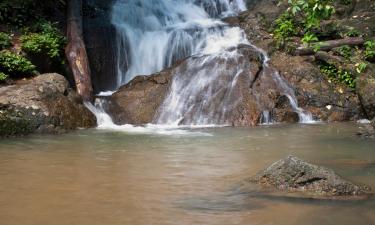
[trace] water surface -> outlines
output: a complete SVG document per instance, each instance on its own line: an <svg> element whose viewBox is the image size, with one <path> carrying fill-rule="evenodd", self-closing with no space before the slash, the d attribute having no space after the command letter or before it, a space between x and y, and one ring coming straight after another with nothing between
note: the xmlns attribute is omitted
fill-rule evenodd
<svg viewBox="0 0 375 225"><path fill-rule="evenodd" d="M227 225L236 224L245 225L258 224L262 225L273 224L283 225L304 224L375 224L375 201L371 199L366 201L342 202L276 199L232 193L235 187L245 179L271 163L291 153L308 161L333 168L340 174L353 181L366 184L375 189L375 141L357 139L353 134L357 129L358 124L339 124L262 126L254 128L208 128L188 130L181 132L131 132L123 132L103 130L91 130L79 131L59 136L34 136L22 138L0 140L0 224L9 225L118 225L143 225L208 224Z"/></svg>

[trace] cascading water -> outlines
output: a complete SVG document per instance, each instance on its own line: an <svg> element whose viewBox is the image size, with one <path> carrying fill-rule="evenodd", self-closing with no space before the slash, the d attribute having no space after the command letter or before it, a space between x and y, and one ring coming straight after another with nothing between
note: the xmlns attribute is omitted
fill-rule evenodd
<svg viewBox="0 0 375 225"><path fill-rule="evenodd" d="M188 56L200 53L208 45L212 45L212 41L228 40L232 35L237 36L238 31L227 27L221 22L215 18L233 15L246 9L244 2L241 0L117 0L113 6L112 21L117 31L118 53L117 61L118 81L118 86L128 82L137 75L148 75L159 71L170 66L175 62Z"/></svg>
<svg viewBox="0 0 375 225"><path fill-rule="evenodd" d="M252 46L263 57L263 67L273 71L271 75L278 85L280 91L289 98L293 110L300 115L300 122L311 122L311 115L299 108L293 91L278 73L268 66L268 56L262 51L249 43L243 31L237 27L231 27L221 21L220 18L233 15L246 9L244 0L117 0L113 6L112 21L117 31L117 40L118 52L117 57L118 87L128 82L136 76L152 74L172 65L179 60L191 56L186 61L184 70L177 70L174 74L170 91L156 115L153 122L160 125L170 125L174 127L181 124L205 126L209 124L222 125L230 124L229 114L242 100L234 94L239 84L238 79L245 71L249 71L249 65L242 60L244 56L235 49L240 45ZM104 124L98 125L103 128L112 128L116 126L107 118L99 103L99 109L90 108ZM265 110L263 114L264 123L271 123L273 120L270 113ZM116 128L124 128L125 124Z"/></svg>

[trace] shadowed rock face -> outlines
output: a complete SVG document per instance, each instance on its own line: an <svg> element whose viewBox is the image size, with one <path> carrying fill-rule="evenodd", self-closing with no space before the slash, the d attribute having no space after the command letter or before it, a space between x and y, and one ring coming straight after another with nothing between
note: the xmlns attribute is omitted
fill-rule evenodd
<svg viewBox="0 0 375 225"><path fill-rule="evenodd" d="M202 124L223 124L237 126L254 126L260 122L262 112L266 110L275 112L277 122L288 121L296 122L298 118L289 105L288 101L281 103L284 98L278 82L273 76L274 71L269 68L263 68L261 56L259 52L250 46L243 45L235 49L228 50L229 54L235 51L235 58L228 58L201 56L188 58L171 68L150 76L139 76L121 88L109 98L107 109L116 124L129 123L133 124L158 123L170 123L169 118L181 119L178 124L200 124L202 118L206 118L210 121L203 121ZM173 92L172 84L177 79L183 79L182 84L200 86L199 90L195 90L188 96L176 101L176 107L169 102L176 99ZM199 83L190 84L202 70L206 76L214 78L207 83ZM175 92L184 92L184 85L180 85ZM178 105L180 101L186 101L182 107ZM208 93L211 97L207 98Z"/></svg>
<svg viewBox="0 0 375 225"><path fill-rule="evenodd" d="M118 50L116 49L120 46L116 46L116 31L110 20L111 8L114 1L112 0L85 0L83 8L83 25L84 30L83 33L90 65L92 81L95 94L96 93L107 90L111 90L117 87L117 69L116 67Z"/></svg>
<svg viewBox="0 0 375 225"><path fill-rule="evenodd" d="M82 103L82 99L73 91L68 86L68 81L62 75L56 74L42 74L35 78L16 85L1 87L0 90L0 136L6 136L23 135L36 132L43 133L57 133L82 127L94 127L96 123L94 115L86 109Z"/></svg>
<svg viewBox="0 0 375 225"><path fill-rule="evenodd" d="M289 156L287 158L277 161L250 179L250 182L258 184L264 187L270 187L280 191L293 192L298 192L317 197L330 197L347 196L345 197L368 195L370 190L368 187L354 184L344 179L338 175L332 170L305 162L297 157Z"/></svg>

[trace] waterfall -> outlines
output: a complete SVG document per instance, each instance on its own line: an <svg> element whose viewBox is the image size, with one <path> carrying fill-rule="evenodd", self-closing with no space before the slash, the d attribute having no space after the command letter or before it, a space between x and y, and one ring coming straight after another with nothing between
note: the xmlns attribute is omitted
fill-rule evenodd
<svg viewBox="0 0 375 225"><path fill-rule="evenodd" d="M195 126L224 125L231 125L232 113L241 102L243 96L238 96L238 89L243 88L244 83L249 84L254 81L245 73L251 69L241 53L236 49L241 45L250 46L258 52L263 61L263 76L272 76L279 90L283 95L287 96L294 111L298 113L301 122L312 122L312 115L299 107L293 90L277 71L268 65L269 58L265 52L248 42L243 30L237 27L231 27L220 20L220 18L236 15L247 8L243 0L117 0L113 6L111 20L117 31L116 39L118 48L117 59L117 87L127 83L138 75L149 75L171 66L177 61L186 58L183 69L179 68L174 72L169 93L156 114L153 123L160 127L170 126L175 127L182 124ZM130 125L116 126L102 108L100 101L96 106L88 105L88 107L98 118L99 128L122 129L128 129ZM274 122L270 110L264 106L261 123L270 123ZM153 124L145 127L151 127L155 128Z"/></svg>
<svg viewBox="0 0 375 225"><path fill-rule="evenodd" d="M231 30L225 27L226 25L216 18L224 17L235 14L246 9L244 2L241 0L117 0L113 6L111 20L117 31L117 37L116 37L118 49L117 58L117 86L127 83L137 75L148 75L159 71L170 66L175 62L188 56L201 53L202 49L207 49L207 45L212 45L212 41L216 40L220 41L222 37L230 35Z"/></svg>

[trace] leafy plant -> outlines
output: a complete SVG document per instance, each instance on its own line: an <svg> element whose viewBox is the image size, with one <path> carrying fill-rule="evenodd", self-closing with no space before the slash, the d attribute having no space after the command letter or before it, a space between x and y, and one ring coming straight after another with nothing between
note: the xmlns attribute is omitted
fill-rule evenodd
<svg viewBox="0 0 375 225"><path fill-rule="evenodd" d="M359 37L361 34L359 31L353 28L354 29L351 29L347 32L346 32L344 36L347 37Z"/></svg>
<svg viewBox="0 0 375 225"><path fill-rule="evenodd" d="M307 32L302 39L302 42L306 44L309 44L310 43L319 41L318 37L313 33L309 32Z"/></svg>
<svg viewBox="0 0 375 225"><path fill-rule="evenodd" d="M16 54L12 52L7 50L2 50L4 51L0 51L0 71L8 76L25 76L32 75L36 73L35 66L28 60L22 56Z"/></svg>
<svg viewBox="0 0 375 225"><path fill-rule="evenodd" d="M8 76L9 75L4 74L6 73L0 72L0 83L4 81L5 81Z"/></svg>
<svg viewBox="0 0 375 225"><path fill-rule="evenodd" d="M2 32L0 32L0 50L7 48L11 46L11 38L9 34Z"/></svg>
<svg viewBox="0 0 375 225"><path fill-rule="evenodd" d="M355 77L351 72L344 70L341 68L337 68L333 65L324 63L325 64L320 65L320 70L322 74L326 75L329 79L334 81L335 82L341 83L346 85L351 88L355 89L356 85Z"/></svg>
<svg viewBox="0 0 375 225"><path fill-rule="evenodd" d="M65 38L59 33L58 29L54 27L54 24L46 22L38 23L34 28L34 32L26 34L21 36L22 49L26 52L34 54L45 54L52 59L57 60L61 60L62 58L63 49L65 45Z"/></svg>
<svg viewBox="0 0 375 225"><path fill-rule="evenodd" d="M357 73L360 73L358 74L365 72L367 68L367 64L364 62L359 62L361 63L357 63L356 66L355 64Z"/></svg>
<svg viewBox="0 0 375 225"><path fill-rule="evenodd" d="M337 53L338 53L345 58L348 59L353 55L353 50L350 46L346 45L342 46L338 48L337 49Z"/></svg>
<svg viewBox="0 0 375 225"><path fill-rule="evenodd" d="M288 0L289 8L277 19L275 23L274 36L277 42L279 47L283 45L290 37L298 34L299 33L304 33L302 40L305 43L317 42L319 39L316 34L316 30L320 27L321 20L327 19L336 11L331 4L333 0Z"/></svg>
<svg viewBox="0 0 375 225"><path fill-rule="evenodd" d="M276 23L276 28L274 31L274 36L276 40L278 47L280 47L284 45L286 40L290 37L296 35L297 31L294 20L288 13L284 13L275 21Z"/></svg>
<svg viewBox="0 0 375 225"><path fill-rule="evenodd" d="M365 42L365 49L364 56L365 54L365 59L369 60L373 60L375 57L375 40L370 40Z"/></svg>

